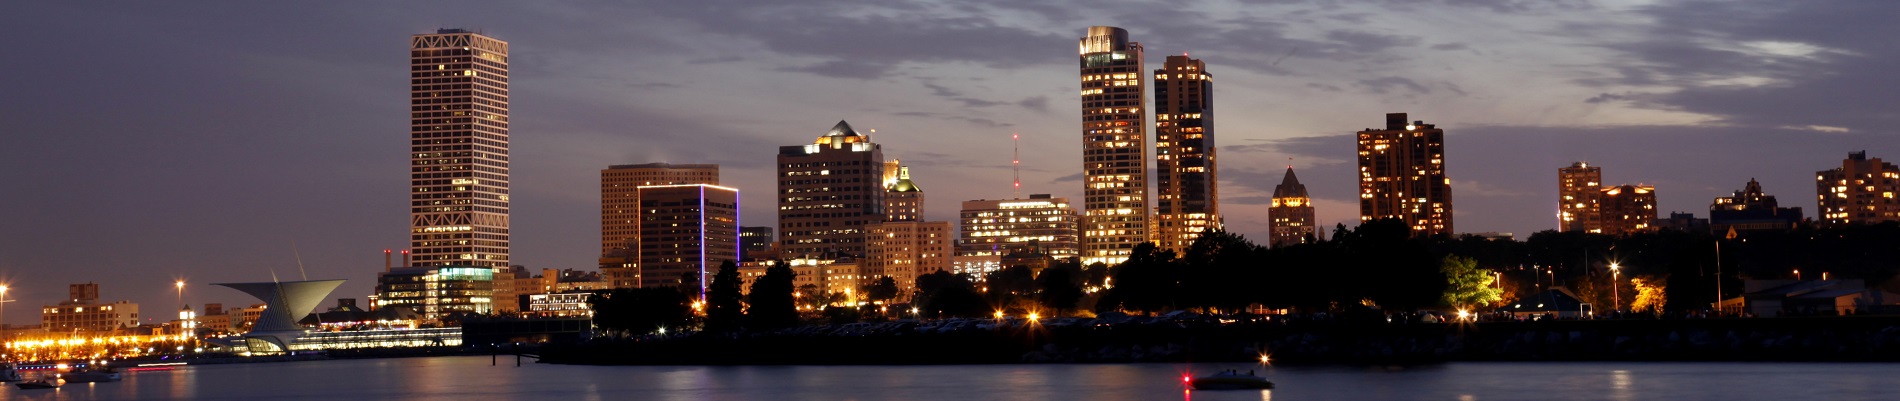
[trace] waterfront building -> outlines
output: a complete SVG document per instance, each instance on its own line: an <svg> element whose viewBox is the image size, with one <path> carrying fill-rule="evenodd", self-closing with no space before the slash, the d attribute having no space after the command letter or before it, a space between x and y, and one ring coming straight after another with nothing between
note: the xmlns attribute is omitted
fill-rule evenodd
<svg viewBox="0 0 1900 401"><path fill-rule="evenodd" d="M1130 41L1127 30L1106 26L1089 27L1079 44L1082 120L1084 184L1084 216L1081 220L1084 264L1099 262L1115 264L1125 260L1136 245L1149 241L1148 171L1145 161L1147 116L1143 107L1147 99L1143 65L1143 49L1140 43Z"/></svg>
<svg viewBox="0 0 1900 401"><path fill-rule="evenodd" d="M640 260L637 275L643 288L674 287L692 295L703 295L710 269L715 269L724 261L737 261L739 253L739 191L733 188L702 184L643 186L638 188L642 211L639 244Z"/></svg>
<svg viewBox="0 0 1900 401"><path fill-rule="evenodd" d="M719 185L719 166L715 164L691 164L648 163L644 164L614 165L600 171L601 209L601 244L600 269L617 288L634 288L640 284L637 277L640 247L638 241L642 215L638 188L642 186L702 184Z"/></svg>
<svg viewBox="0 0 1900 401"><path fill-rule="evenodd" d="M1900 200L1895 193L1900 193L1900 169L1893 164L1884 162L1879 158L1868 158L1865 151L1851 152L1842 163L1842 167L1817 172L1817 197L1821 221L1828 224L1870 224L1892 221L1900 221Z"/></svg>
<svg viewBox="0 0 1900 401"><path fill-rule="evenodd" d="M411 144L410 153L411 205L411 262L418 266L470 266L494 268L509 266L510 243L509 218L509 43L462 29L442 29L433 34L419 34L411 37Z"/></svg>
<svg viewBox="0 0 1900 401"><path fill-rule="evenodd" d="M496 269L470 266L417 266L419 267L398 268L378 275L376 309L395 307L405 307L432 321L451 314L489 314L493 309L493 280Z"/></svg>
<svg viewBox="0 0 1900 401"><path fill-rule="evenodd" d="M880 277L889 276L896 282L902 294L909 294L914 290L917 277L938 271L952 271L953 236L949 222L893 221L867 225L867 256L864 260L863 275L866 279L865 285Z"/></svg>
<svg viewBox="0 0 1900 401"><path fill-rule="evenodd" d="M1591 166L1584 162L1576 162L1570 166L1559 169L1558 189L1559 231L1578 231L1596 233L1602 233L1602 214L1599 196L1601 192L1602 182L1601 167Z"/></svg>
<svg viewBox="0 0 1900 401"><path fill-rule="evenodd" d="M99 303L99 287L97 283L70 284L68 299L55 305L44 305L41 310L41 328L52 333L92 332L97 333L109 333L117 330L139 326L139 304L123 300L109 303Z"/></svg>
<svg viewBox="0 0 1900 401"><path fill-rule="evenodd" d="M525 267L517 265L501 269L494 273L492 287L492 308L496 314L504 316L512 316L522 312L522 300L521 296L531 292L517 292L517 282L533 280L531 273L527 271Z"/></svg>
<svg viewBox="0 0 1900 401"><path fill-rule="evenodd" d="M525 296L527 308L524 312L527 316L540 317L573 317L592 316L593 312L588 300L592 296L600 294L605 290L586 291L578 290L538 294L529 294Z"/></svg>
<svg viewBox="0 0 1900 401"><path fill-rule="evenodd" d="M1204 232L1222 228L1223 221L1219 211L1212 78L1203 61L1183 56L1167 56L1162 69L1154 71L1155 97L1156 196L1157 202L1154 236L1160 248L1182 254Z"/></svg>
<svg viewBox="0 0 1900 401"><path fill-rule="evenodd" d="M1792 229L1803 220L1802 212L1800 207L1780 208L1775 197L1764 193L1760 184L1752 177L1742 190L1735 191L1732 196L1716 197L1710 206L1709 228L1718 233L1725 233L1732 229L1739 232L1771 230L1785 230Z"/></svg>
<svg viewBox="0 0 1900 401"><path fill-rule="evenodd" d="M265 302L259 315L241 337L249 352L282 352L292 350L291 343L310 334L298 321L311 312L332 292L346 280L333 280L280 281L241 283L216 283L212 284L238 290ZM395 271L431 269L450 270L466 270L485 275L492 274L492 269L476 267L417 267L400 269ZM431 286L426 289L419 288L418 292L435 292Z"/></svg>
<svg viewBox="0 0 1900 401"><path fill-rule="evenodd" d="M1367 129L1357 133L1361 222L1391 218L1406 222L1414 236L1433 236L1454 234L1452 194L1444 158L1444 131L1421 121L1407 121L1407 113L1387 113L1385 129Z"/></svg>
<svg viewBox="0 0 1900 401"><path fill-rule="evenodd" d="M921 221L923 217L924 192L912 181L907 166L900 166L895 179L885 186L884 200L886 217L885 221L897 222L906 221Z"/></svg>
<svg viewBox="0 0 1900 401"><path fill-rule="evenodd" d="M1280 247L1311 242L1321 239L1317 231L1316 213L1305 186L1299 182L1292 167L1288 166L1282 182L1275 187L1269 211L1270 247Z"/></svg>
<svg viewBox="0 0 1900 401"><path fill-rule="evenodd" d="M961 220L956 248L956 256L992 256L997 257L1034 246L1041 252L1059 260L1081 256L1078 228L1078 216L1067 198L1055 198L1048 194L1032 194L1026 199L984 200L962 201Z"/></svg>
<svg viewBox="0 0 1900 401"><path fill-rule="evenodd" d="M777 256L772 250L777 240L773 234L773 227L767 226L750 226L740 228L741 253L740 260L769 259Z"/></svg>
<svg viewBox="0 0 1900 401"><path fill-rule="evenodd" d="M1622 236L1655 230L1651 224L1657 219L1656 194L1653 185L1625 185L1601 188L1598 195L1601 206L1601 229L1603 234Z"/></svg>
<svg viewBox="0 0 1900 401"><path fill-rule="evenodd" d="M777 157L778 185L777 199L781 258L790 259L837 253L860 257L865 253L864 225L885 220L882 178L885 163L880 146L872 142L869 136L858 133L847 122L841 121L809 145L782 146Z"/></svg>

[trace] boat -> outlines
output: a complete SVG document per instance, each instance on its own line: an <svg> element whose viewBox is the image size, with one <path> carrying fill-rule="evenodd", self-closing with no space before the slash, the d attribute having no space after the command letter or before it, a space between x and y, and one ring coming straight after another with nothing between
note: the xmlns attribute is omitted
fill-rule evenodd
<svg viewBox="0 0 1900 401"><path fill-rule="evenodd" d="M78 371L63 375L64 380L71 383L116 382L122 380L122 374L118 372L110 370L88 370L84 371Z"/></svg>
<svg viewBox="0 0 1900 401"><path fill-rule="evenodd" d="M21 389L54 389L59 387L60 385L57 381L45 380L37 380L33 381L23 381L15 383L15 386Z"/></svg>
<svg viewBox="0 0 1900 401"><path fill-rule="evenodd" d="M1251 371L1244 373L1233 370L1227 370L1211 375L1192 378L1188 381L1192 388L1198 390L1228 390L1251 389L1272 389L1274 384L1264 378L1254 375Z"/></svg>

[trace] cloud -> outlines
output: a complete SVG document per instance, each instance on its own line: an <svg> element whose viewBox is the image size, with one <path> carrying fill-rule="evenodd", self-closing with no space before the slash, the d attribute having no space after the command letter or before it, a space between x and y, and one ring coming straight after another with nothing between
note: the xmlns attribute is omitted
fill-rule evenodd
<svg viewBox="0 0 1900 401"><path fill-rule="evenodd" d="M1430 89L1407 78L1390 76L1372 79L1360 80L1354 84L1373 93L1382 94L1391 94L1395 92L1401 92L1398 94L1431 94Z"/></svg>
<svg viewBox="0 0 1900 401"><path fill-rule="evenodd" d="M1046 96L1034 96L1021 100L1016 104L1027 109L1045 113L1049 112L1049 98Z"/></svg>

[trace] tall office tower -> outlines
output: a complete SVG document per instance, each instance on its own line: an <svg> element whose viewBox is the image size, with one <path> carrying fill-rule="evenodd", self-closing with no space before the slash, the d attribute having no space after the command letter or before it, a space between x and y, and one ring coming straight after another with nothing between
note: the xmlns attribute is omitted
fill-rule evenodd
<svg viewBox="0 0 1900 401"><path fill-rule="evenodd" d="M1282 183L1275 187L1269 212L1270 224L1270 246L1279 247L1312 242L1319 239L1315 210L1311 203L1306 187L1298 181L1293 169L1289 165Z"/></svg>
<svg viewBox="0 0 1900 401"><path fill-rule="evenodd" d="M641 288L676 287L689 294L702 295L711 273L726 261L737 262L740 253L739 194L737 189L705 184L642 186L637 189L642 210L639 245L640 249L639 279Z"/></svg>
<svg viewBox="0 0 1900 401"><path fill-rule="evenodd" d="M1136 245L1150 240L1147 202L1146 121L1143 106L1146 100L1142 46L1129 40L1127 31L1117 27L1095 26L1079 42L1084 172L1083 260L1085 264L1099 262L1114 264L1125 260Z"/></svg>
<svg viewBox="0 0 1900 401"><path fill-rule="evenodd" d="M741 244L741 260L769 259L777 257L776 253L770 252L776 241L774 234L773 227L767 226L750 226L740 228Z"/></svg>
<svg viewBox="0 0 1900 401"><path fill-rule="evenodd" d="M1800 207L1787 208L1779 207L1775 196L1765 194L1757 181L1752 177L1743 190L1735 191L1732 196L1714 198L1710 206L1709 227L1714 233L1723 234L1732 229L1738 231L1765 231L1793 229L1804 218Z"/></svg>
<svg viewBox="0 0 1900 401"><path fill-rule="evenodd" d="M1884 162L1879 158L1868 158L1865 151L1850 153L1839 168L1817 172L1817 190L1818 204L1823 222L1830 224L1844 224L1857 223L1870 224L1889 221L1900 221L1900 199L1895 198L1900 190L1900 169L1893 164Z"/></svg>
<svg viewBox="0 0 1900 401"><path fill-rule="evenodd" d="M1203 61L1184 56L1167 56L1163 68L1155 71L1156 177L1157 207L1155 236L1161 248L1183 253L1203 231L1221 228L1222 220L1218 209L1217 168L1215 160L1215 141L1212 79Z"/></svg>
<svg viewBox="0 0 1900 401"><path fill-rule="evenodd" d="M1358 132L1358 163L1361 176L1361 222L1395 217L1410 226L1414 236L1450 235L1454 233L1451 189L1444 165L1444 131L1418 120L1408 122L1406 113L1387 113L1385 130L1368 129Z"/></svg>
<svg viewBox="0 0 1900 401"><path fill-rule="evenodd" d="M921 221L923 216L924 193L910 178L908 167L898 167L898 174L894 181L885 187L884 199L886 216L885 221Z"/></svg>
<svg viewBox="0 0 1900 401"><path fill-rule="evenodd" d="M872 142L870 137L856 132L843 120L809 145L782 146L777 157L780 255L786 259L842 255L861 257L865 252L865 224L884 220L884 188L880 181L884 165L880 146Z"/></svg>
<svg viewBox="0 0 1900 401"><path fill-rule="evenodd" d="M1559 231L1579 231L1595 233L1602 233L1602 214L1598 196L1601 192L1601 168L1589 165L1583 162L1577 162L1570 166L1559 169L1559 191L1558 195L1559 209Z"/></svg>
<svg viewBox="0 0 1900 401"><path fill-rule="evenodd" d="M866 225L867 239L867 253L860 276L864 279L862 285L884 276L890 277L897 283L900 295L914 292L917 277L938 271L952 271L952 249L954 241L949 222L911 221L880 222Z"/></svg>
<svg viewBox="0 0 1900 401"><path fill-rule="evenodd" d="M611 255L615 249L638 249L630 242L638 237L640 206L637 187L646 186L700 184L720 185L718 164L685 164L649 163L647 164L613 165L600 171L601 211L601 255Z"/></svg>
<svg viewBox="0 0 1900 401"><path fill-rule="evenodd" d="M1624 236L1653 230L1652 224L1657 218L1655 189L1652 185L1625 185L1600 188L1602 233L1617 236Z"/></svg>
<svg viewBox="0 0 1900 401"><path fill-rule="evenodd" d="M509 202L508 43L462 29L442 29L433 34L412 35L411 43L412 126L411 135L411 259L416 266L443 266L508 267L510 259Z"/></svg>
<svg viewBox="0 0 1900 401"><path fill-rule="evenodd" d="M1063 259L1080 256L1080 248L1077 215L1067 198L1052 198L1050 194L1031 194L1028 199L984 200L962 201L961 222L956 256L1003 256L1012 252L1026 250L1037 251L1057 259Z"/></svg>

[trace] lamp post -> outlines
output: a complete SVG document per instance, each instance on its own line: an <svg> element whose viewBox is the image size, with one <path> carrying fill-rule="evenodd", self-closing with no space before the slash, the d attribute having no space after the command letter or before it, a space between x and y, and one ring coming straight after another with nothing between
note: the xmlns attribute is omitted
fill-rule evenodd
<svg viewBox="0 0 1900 401"><path fill-rule="evenodd" d="M1620 311L1620 283L1619 278L1620 268L1620 264L1613 261L1610 265L1613 275L1612 283L1613 295L1613 311Z"/></svg>
<svg viewBox="0 0 1900 401"><path fill-rule="evenodd" d="M4 296L9 288L5 285L0 285L0 328L6 327L4 316L4 306L7 301ZM0 335L0 341L6 340L4 335ZM0 329L0 334L5 334L4 333L5 329Z"/></svg>
<svg viewBox="0 0 1900 401"><path fill-rule="evenodd" d="M1801 275L1800 270L1796 269L1792 271L1797 281L1801 281Z"/></svg>

